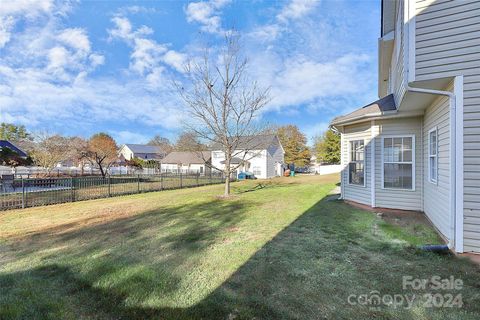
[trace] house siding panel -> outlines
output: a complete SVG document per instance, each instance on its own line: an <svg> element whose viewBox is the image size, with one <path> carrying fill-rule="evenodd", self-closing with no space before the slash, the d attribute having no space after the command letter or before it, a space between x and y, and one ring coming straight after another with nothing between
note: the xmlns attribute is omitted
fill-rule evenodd
<svg viewBox="0 0 480 320"><path fill-rule="evenodd" d="M480 66L480 45L478 41L480 37L480 1L465 1L453 1L437 4L437 0L426 3L417 1L416 10L416 80L426 80L441 77L449 77L462 74L479 75L478 70Z"/></svg>
<svg viewBox="0 0 480 320"><path fill-rule="evenodd" d="M370 122L361 124L348 126L344 128L344 132L342 135L343 141L342 146L342 163L344 168L341 175L343 190L343 198L346 200L354 201L362 204L371 205L370 175L371 171L369 167L371 162L370 142L371 138L370 127ZM364 140L365 148L365 160L364 164L365 172L365 186L351 185L349 183L348 168L348 164L350 160L348 151L350 142L355 140Z"/></svg>
<svg viewBox="0 0 480 320"><path fill-rule="evenodd" d="M376 186L376 206L379 207L420 211L423 209L422 202L422 188L423 182L422 175L423 171L422 150L422 118L416 117L414 118L404 118L388 120L379 120L375 122L379 127L379 136L375 138L375 142L376 168L375 176ZM382 143L381 141L383 136L393 136L415 135L415 190L400 190L382 189L382 172L383 168L382 157Z"/></svg>
<svg viewBox="0 0 480 320"><path fill-rule="evenodd" d="M390 78L392 82L391 87L391 93L393 93L396 104L400 106L401 100L402 101L406 91L406 75L404 65L405 58L404 57L405 53L404 34L403 22L404 16L404 5L402 1L396 1L396 16L395 39L399 39L394 42L394 46L391 60L391 64L392 68Z"/></svg>
<svg viewBox="0 0 480 320"><path fill-rule="evenodd" d="M417 1L416 8L416 80L426 80L444 77L451 77L464 74L464 169L464 213L464 251L480 251L480 203L480 90L480 1L467 0L457 1L446 1L431 0L427 1Z"/></svg>
<svg viewBox="0 0 480 320"><path fill-rule="evenodd" d="M480 70L476 70L477 75L468 75L464 77L464 231L464 251L468 252L473 251L480 252L480 224L477 223L480 221L480 98ZM476 231L474 232L466 232L468 231Z"/></svg>
<svg viewBox="0 0 480 320"><path fill-rule="evenodd" d="M424 147L423 151L424 155L424 201L424 212L444 237L449 239L450 211L450 153L449 104L449 99L446 97L439 97L426 109L424 117L423 143ZM438 174L436 183L430 182L429 169L429 131L435 127L437 128L438 138ZM454 87L450 86L447 90L451 91Z"/></svg>

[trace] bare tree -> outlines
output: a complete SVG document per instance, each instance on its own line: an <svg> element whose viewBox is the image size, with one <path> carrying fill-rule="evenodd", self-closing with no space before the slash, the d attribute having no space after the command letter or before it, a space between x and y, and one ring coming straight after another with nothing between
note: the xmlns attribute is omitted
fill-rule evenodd
<svg viewBox="0 0 480 320"><path fill-rule="evenodd" d="M161 137L160 135L155 135L147 144L152 146L156 146L161 148L164 153L166 154L170 153L173 149L173 148L172 144L168 138Z"/></svg>
<svg viewBox="0 0 480 320"><path fill-rule="evenodd" d="M84 168L86 164L88 161L86 157L88 149L88 141L83 138L79 137L72 137L70 140L71 155L71 159L74 163L75 165L80 167L82 177L84 174Z"/></svg>
<svg viewBox="0 0 480 320"><path fill-rule="evenodd" d="M203 151L207 150L207 146L202 144L195 133L184 131L178 137L175 143L174 148L175 151Z"/></svg>
<svg viewBox="0 0 480 320"><path fill-rule="evenodd" d="M59 163L69 158L71 154L71 151L69 147L69 138L64 137L59 135L51 135L47 133L41 133L36 135L34 144L31 152L34 163L39 166L45 168L47 177L51 174L51 172L57 165Z"/></svg>
<svg viewBox="0 0 480 320"><path fill-rule="evenodd" d="M212 167L225 173L225 185L224 196L230 196L230 177L243 163L232 163L232 158L240 158L245 161L254 156L251 151L255 150L254 144L255 136L263 132L263 127L258 120L259 113L269 100L268 89L261 89L256 82L249 79L247 69L248 61L242 54L238 36L232 32L225 35L225 43L217 54L212 54L211 50L206 49L202 59L190 62L186 66L186 74L189 84L186 88L177 83L177 87L189 113L188 122L185 123L187 129L203 141L220 148L225 154L224 167L220 168Z"/></svg>

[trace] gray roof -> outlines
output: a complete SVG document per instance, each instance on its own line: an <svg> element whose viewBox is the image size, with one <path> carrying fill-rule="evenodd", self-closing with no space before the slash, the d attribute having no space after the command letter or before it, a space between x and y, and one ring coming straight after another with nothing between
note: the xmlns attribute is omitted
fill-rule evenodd
<svg viewBox="0 0 480 320"><path fill-rule="evenodd" d="M397 110L395 103L394 98L392 94L389 95L370 104L356 110L348 114L334 118L331 122L331 125L337 125L342 124L349 121L357 120L363 118L367 118L370 116L378 116L383 114L384 112L395 111Z"/></svg>
<svg viewBox="0 0 480 320"><path fill-rule="evenodd" d="M9 141L7 140L0 140L0 150L4 147L5 147L13 151L19 155L17 156L23 157L27 157L27 156L26 152L25 152L15 145Z"/></svg>
<svg viewBox="0 0 480 320"><path fill-rule="evenodd" d="M267 134L269 135L244 136L239 137L239 140L237 146L238 149L257 150L263 150L269 148L273 144L278 144L280 143L276 135ZM218 143L212 144L212 150L222 150L222 145Z"/></svg>
<svg viewBox="0 0 480 320"><path fill-rule="evenodd" d="M181 152L175 151L170 153L162 159L161 163L190 165L191 164L203 164L211 159L211 155L210 151L202 151L198 152L194 151L190 152Z"/></svg>
<svg viewBox="0 0 480 320"><path fill-rule="evenodd" d="M163 154L166 152L159 146L148 145L140 144L125 144L133 153L152 154Z"/></svg>

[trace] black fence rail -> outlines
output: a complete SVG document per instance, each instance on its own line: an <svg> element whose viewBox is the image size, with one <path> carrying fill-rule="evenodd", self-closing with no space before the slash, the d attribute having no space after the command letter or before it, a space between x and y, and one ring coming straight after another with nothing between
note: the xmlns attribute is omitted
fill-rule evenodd
<svg viewBox="0 0 480 320"><path fill-rule="evenodd" d="M0 210L15 209L95 199L148 192L201 186L222 183L225 178L219 174L206 175L194 174L180 174L162 173L164 174L152 175L116 176L99 177L95 176L89 177L55 178L37 179L16 179L12 182L8 184L2 184L0 191Z"/></svg>

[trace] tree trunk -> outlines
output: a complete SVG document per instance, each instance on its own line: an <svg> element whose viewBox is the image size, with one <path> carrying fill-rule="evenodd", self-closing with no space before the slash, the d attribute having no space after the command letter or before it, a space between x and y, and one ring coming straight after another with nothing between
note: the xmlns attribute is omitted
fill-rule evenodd
<svg viewBox="0 0 480 320"><path fill-rule="evenodd" d="M227 197L230 195L230 177L228 173L225 178L225 185L224 196Z"/></svg>
<svg viewBox="0 0 480 320"><path fill-rule="evenodd" d="M103 168L101 164L102 163L98 163L98 164L102 177L105 178L106 174L106 172L104 172Z"/></svg>
<svg viewBox="0 0 480 320"><path fill-rule="evenodd" d="M231 156L228 149L228 152L226 152L225 163L225 168L224 172L225 176L225 184L224 197L228 197L230 194L230 182L231 166L230 168L231 162Z"/></svg>

